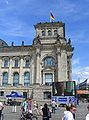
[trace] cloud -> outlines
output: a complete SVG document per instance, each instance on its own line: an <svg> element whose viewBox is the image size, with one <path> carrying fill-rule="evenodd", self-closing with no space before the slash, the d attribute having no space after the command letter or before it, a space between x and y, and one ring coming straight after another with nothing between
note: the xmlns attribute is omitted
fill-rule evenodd
<svg viewBox="0 0 89 120"><path fill-rule="evenodd" d="M79 64L80 58L76 58L78 59L74 59L72 65L74 65Z"/></svg>
<svg viewBox="0 0 89 120"><path fill-rule="evenodd" d="M85 79L89 78L89 66L82 67L80 66L75 66L77 67L73 68L72 72L74 81L76 78L76 80L80 79L80 82L85 80Z"/></svg>

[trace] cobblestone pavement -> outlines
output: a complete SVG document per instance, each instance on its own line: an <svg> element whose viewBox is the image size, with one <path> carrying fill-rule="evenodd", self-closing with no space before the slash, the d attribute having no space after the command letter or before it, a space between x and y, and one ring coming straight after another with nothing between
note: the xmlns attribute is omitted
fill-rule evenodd
<svg viewBox="0 0 89 120"><path fill-rule="evenodd" d="M5 106L5 109L3 111L4 116L4 120L19 120L20 114L21 114L20 107L17 107L17 112L16 113L12 113L11 110L12 110L12 106ZM76 120L85 120L85 117L87 113L88 113L87 108L88 103L79 103L81 104L77 107ZM52 114L52 118L49 120L60 120L60 117L63 116L63 113L65 109L64 107L61 107L57 109L55 114ZM42 117L40 116L38 116L38 120L42 120Z"/></svg>

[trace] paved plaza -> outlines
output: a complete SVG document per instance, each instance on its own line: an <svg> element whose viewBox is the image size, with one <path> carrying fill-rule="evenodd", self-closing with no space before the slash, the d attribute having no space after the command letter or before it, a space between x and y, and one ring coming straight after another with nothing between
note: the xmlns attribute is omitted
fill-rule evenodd
<svg viewBox="0 0 89 120"><path fill-rule="evenodd" d="M12 110L12 106L5 106L3 113L4 113L4 120L19 120L20 114L21 114L20 107L17 107L17 112L16 113L12 113L11 110ZM85 117L87 113L88 113L87 108L88 103L79 103L81 104L77 107L76 120L85 120ZM60 120L61 115L62 116L65 109L64 107L60 107L58 110L57 109L55 114L52 114L52 118L49 120ZM42 117L40 116L38 116L38 120L42 120Z"/></svg>

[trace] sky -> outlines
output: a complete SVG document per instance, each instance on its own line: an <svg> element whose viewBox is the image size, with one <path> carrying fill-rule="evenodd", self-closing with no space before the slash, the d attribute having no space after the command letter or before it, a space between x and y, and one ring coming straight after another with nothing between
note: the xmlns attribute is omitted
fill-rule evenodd
<svg viewBox="0 0 89 120"><path fill-rule="evenodd" d="M31 45L36 34L35 32L34 25L35 25L40 22L50 22L50 12L51 10L55 18L55 22L60 21L61 21L66 24L65 25L66 39L71 38L72 44L72 45L74 48L72 63L72 80L76 80L78 83L79 81L81 82L88 78L89 78L89 33L89 0L0 0L0 39L1 39L7 42L8 45L11 45L12 42L14 42L14 45L21 45L22 41L24 41L24 44L27 45Z"/></svg>

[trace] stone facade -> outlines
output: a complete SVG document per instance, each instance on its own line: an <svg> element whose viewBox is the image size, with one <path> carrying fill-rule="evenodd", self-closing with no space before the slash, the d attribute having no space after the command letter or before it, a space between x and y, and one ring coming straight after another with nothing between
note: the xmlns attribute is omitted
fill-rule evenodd
<svg viewBox="0 0 89 120"><path fill-rule="evenodd" d="M0 40L0 93L1 97L5 97L7 93L8 94L13 91L17 91L25 95L25 97L31 97L34 99L44 101L50 100L52 93L51 94L52 88L52 82L69 81L73 80L72 79L72 61L73 49L74 49L71 44L71 40L70 39L66 40L65 35L65 24L61 22L53 22L49 23L45 22L47 23L39 23L34 26L35 27L36 35L33 41L33 44L28 46L24 45L24 43L23 41L21 46L14 46L14 45L13 41L11 46L8 46L6 42L2 40Z"/></svg>

